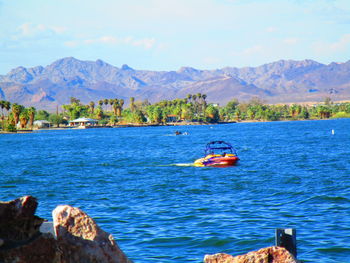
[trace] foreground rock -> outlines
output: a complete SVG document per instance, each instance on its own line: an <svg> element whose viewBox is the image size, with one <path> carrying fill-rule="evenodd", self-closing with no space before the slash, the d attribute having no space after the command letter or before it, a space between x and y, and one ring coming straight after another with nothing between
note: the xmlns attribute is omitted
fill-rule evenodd
<svg viewBox="0 0 350 263"><path fill-rule="evenodd" d="M44 220L34 215L38 204L36 199L30 196L26 196L9 202L0 202L0 263L7 263L17 262L24 263L32 263L43 262L52 263L60 263L60 256L61 254L58 248L57 243L53 236L49 234L41 234L39 230L40 226Z"/></svg>
<svg viewBox="0 0 350 263"><path fill-rule="evenodd" d="M39 229L44 220L34 215L38 204L36 199L30 196L26 196L9 202L0 202L0 263L7 263L101 263L130 263L130 262L114 241L112 236L99 228L92 218L91 218L79 209L68 206L59 206L53 211L57 239L50 233L41 233Z"/></svg>
<svg viewBox="0 0 350 263"><path fill-rule="evenodd" d="M59 242L61 250L64 251L64 256L65 262L70 263L100 262L109 263L129 263L131 262L121 250L115 242L112 236L99 228L95 221L80 209L65 205L66 206L58 206L53 212L54 227L58 242Z"/></svg>
<svg viewBox="0 0 350 263"><path fill-rule="evenodd" d="M250 252L244 255L236 256L232 256L227 254L221 253L216 254L212 255L207 255L203 258L205 263L297 263L296 259L284 248L275 246L271 246L273 247L264 248L257 251Z"/></svg>

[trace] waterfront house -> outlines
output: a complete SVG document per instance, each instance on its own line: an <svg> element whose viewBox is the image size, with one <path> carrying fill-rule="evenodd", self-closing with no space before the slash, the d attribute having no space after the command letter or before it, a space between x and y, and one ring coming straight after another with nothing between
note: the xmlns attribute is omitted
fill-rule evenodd
<svg viewBox="0 0 350 263"><path fill-rule="evenodd" d="M74 119L76 120L69 121L69 126L76 126L83 127L92 126L96 126L98 122L97 120L83 117L82 118Z"/></svg>
<svg viewBox="0 0 350 263"><path fill-rule="evenodd" d="M166 121L167 123L170 122L177 122L178 120L178 119L177 115L167 115Z"/></svg>
<svg viewBox="0 0 350 263"><path fill-rule="evenodd" d="M46 120L37 120L33 122L33 126L37 128L50 128L52 125L52 123Z"/></svg>

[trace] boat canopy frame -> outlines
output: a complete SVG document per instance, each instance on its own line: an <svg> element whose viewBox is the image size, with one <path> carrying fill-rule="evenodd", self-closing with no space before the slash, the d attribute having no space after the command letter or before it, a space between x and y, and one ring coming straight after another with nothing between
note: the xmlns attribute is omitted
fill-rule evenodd
<svg viewBox="0 0 350 263"><path fill-rule="evenodd" d="M236 151L232 146L232 145L226 142L222 141L211 141L213 142L209 142L206 146L205 153L205 155L213 154L217 151L221 152L219 154L226 153L237 155Z"/></svg>

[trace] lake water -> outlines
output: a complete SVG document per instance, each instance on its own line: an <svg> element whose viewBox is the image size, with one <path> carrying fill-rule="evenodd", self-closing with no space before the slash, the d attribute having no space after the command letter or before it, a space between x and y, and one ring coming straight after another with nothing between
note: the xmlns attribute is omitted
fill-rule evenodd
<svg viewBox="0 0 350 263"><path fill-rule="evenodd" d="M221 252L236 255L273 245L275 228L297 228L298 258L310 262L350 262L350 118L338 120L255 123L243 123L219 125L72 130L42 131L29 134L12 134L0 135L0 200L7 201L26 195L33 195L40 200L36 215L51 220L51 212L58 204L68 204L79 207L95 219L104 230L111 233L127 256L136 262L203 262L204 255ZM239 165L227 168L202 168L190 166L193 161L202 156L206 143L213 140L224 140L234 145L240 158ZM173 136L176 130L186 131L189 135Z"/></svg>

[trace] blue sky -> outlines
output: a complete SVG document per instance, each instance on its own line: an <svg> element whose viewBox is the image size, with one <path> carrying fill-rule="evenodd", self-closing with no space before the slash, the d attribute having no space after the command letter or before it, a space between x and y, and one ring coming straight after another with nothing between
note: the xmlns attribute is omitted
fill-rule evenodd
<svg viewBox="0 0 350 263"><path fill-rule="evenodd" d="M260 65L282 59L291 59L295 60L312 59L322 63L350 61L350 0L344 0L127 0L0 0L0 74L5 74L17 66L33 67L39 65L45 66L60 58L71 56L83 60L93 60L101 59L115 66L126 64L136 69L163 70L176 70L182 66L188 66L200 69L213 69L228 66L239 67Z"/></svg>

